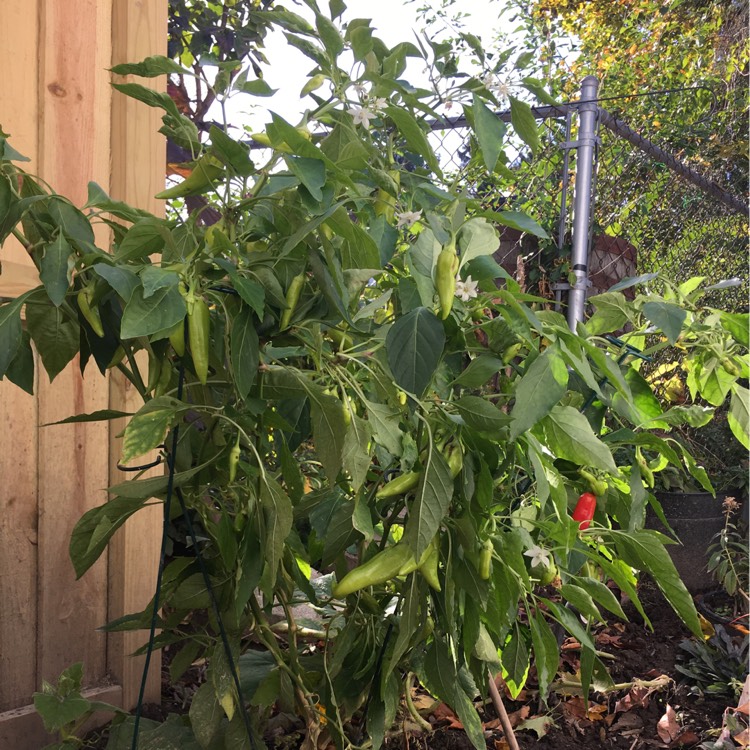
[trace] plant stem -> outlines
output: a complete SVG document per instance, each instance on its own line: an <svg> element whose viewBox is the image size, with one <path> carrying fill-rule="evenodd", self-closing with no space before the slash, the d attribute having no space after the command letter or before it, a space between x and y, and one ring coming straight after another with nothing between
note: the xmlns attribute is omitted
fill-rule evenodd
<svg viewBox="0 0 750 750"><path fill-rule="evenodd" d="M489 690L493 705L497 713L501 723L505 737L511 750L520 750L519 746L512 727L501 696L495 683L494 679L491 674L488 680Z"/></svg>
<svg viewBox="0 0 750 750"><path fill-rule="evenodd" d="M416 675L412 672L409 672L406 677L405 682L405 697L408 710L411 716L422 729L428 732L432 732L432 725L423 718L418 712L413 702L411 695L411 691L413 687L413 681Z"/></svg>

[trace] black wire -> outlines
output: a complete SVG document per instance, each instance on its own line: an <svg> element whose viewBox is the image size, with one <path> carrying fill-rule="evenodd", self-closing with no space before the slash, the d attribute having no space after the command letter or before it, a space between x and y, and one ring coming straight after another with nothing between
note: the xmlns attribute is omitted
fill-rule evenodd
<svg viewBox="0 0 750 750"><path fill-rule="evenodd" d="M174 488L175 463L179 429L177 425L173 432L171 449L167 457L168 471L168 481L164 509L161 548L148 642L135 717L131 750L137 750L137 745L146 683L155 640L155 634L166 552L166 546L171 510L172 495L176 495L179 501L183 517L187 525L189 534L194 544L196 559L210 598L211 603L219 628L223 646L238 696L241 713L252 750L257 750L250 720L245 703L237 670L216 598L204 560L197 543L195 531L180 488ZM184 365L181 359L178 382L177 399L182 400L185 373Z"/></svg>
<svg viewBox="0 0 750 750"><path fill-rule="evenodd" d="M208 593L213 611L217 621L223 646L228 662L237 693L241 712L251 747L256 750L256 746L253 734L249 715L247 711L236 666L213 587L202 555L199 548L193 524L187 509L181 490L176 488L175 493L179 501L184 519L188 528L189 533L194 545L196 559Z"/></svg>
<svg viewBox="0 0 750 750"><path fill-rule="evenodd" d="M166 554L166 548L171 511L171 502L174 489L175 462L179 430L179 424L173 430L171 449L167 456L168 478L163 516L162 536L156 586L154 595L148 642L136 709L131 750L137 750L137 744L139 733L143 702L150 663L155 641L155 634ZM182 398L185 370L181 359L179 371L177 395L178 400Z"/></svg>

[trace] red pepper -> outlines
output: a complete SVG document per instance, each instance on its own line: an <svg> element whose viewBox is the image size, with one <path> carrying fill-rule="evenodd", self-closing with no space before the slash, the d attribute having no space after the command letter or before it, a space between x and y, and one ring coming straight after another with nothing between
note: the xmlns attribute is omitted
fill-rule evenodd
<svg viewBox="0 0 750 750"><path fill-rule="evenodd" d="M585 530L590 526L590 522L594 515L596 509L597 499L594 494L586 492L580 495L572 516L574 520L579 521L579 530Z"/></svg>

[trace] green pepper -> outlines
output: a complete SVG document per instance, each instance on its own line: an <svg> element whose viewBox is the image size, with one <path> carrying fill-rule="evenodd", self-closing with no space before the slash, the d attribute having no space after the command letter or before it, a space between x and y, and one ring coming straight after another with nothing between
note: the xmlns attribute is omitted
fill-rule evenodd
<svg viewBox="0 0 750 750"><path fill-rule="evenodd" d="M241 451L240 444L240 433L238 432L235 443L234 444L230 451L228 459L228 467L229 481L230 483L235 480L239 463Z"/></svg>
<svg viewBox="0 0 750 750"><path fill-rule="evenodd" d="M726 356L721 359L721 365L725 372L730 375L734 377L739 377L741 373L739 368L733 360L730 357Z"/></svg>
<svg viewBox="0 0 750 750"><path fill-rule="evenodd" d="M608 489L608 485L607 482L598 478L586 470L581 468L577 471L581 477L586 480L592 493L599 497L605 495Z"/></svg>
<svg viewBox="0 0 750 750"><path fill-rule="evenodd" d="M184 319L173 328L169 335L169 341L175 353L180 357L184 356L185 352L185 321Z"/></svg>
<svg viewBox="0 0 750 750"><path fill-rule="evenodd" d="M77 299L78 306L84 318L88 323L96 335L100 338L104 338L104 332L98 307L96 305L92 306L94 292L94 288L93 284L89 284L78 292Z"/></svg>
<svg viewBox="0 0 750 750"><path fill-rule="evenodd" d="M479 575L482 580L489 580L491 572L492 560L494 549L492 541L488 538L483 544L480 554L479 565Z"/></svg>
<svg viewBox="0 0 750 750"><path fill-rule="evenodd" d="M305 274L303 272L293 277L286 294L285 299L287 307L282 313L279 326L279 330L284 330L289 327L290 322L299 300L305 281Z"/></svg>
<svg viewBox="0 0 750 750"><path fill-rule="evenodd" d="M403 474L388 482L379 489L376 493L376 499L382 499L392 498L404 494L418 485L421 475L421 471L411 471Z"/></svg>
<svg viewBox="0 0 750 750"><path fill-rule="evenodd" d="M195 373L201 384L206 385L208 375L210 332L210 314L209 307L203 299L197 298L188 301L188 333L191 355L194 365Z"/></svg>
<svg viewBox="0 0 750 750"><path fill-rule="evenodd" d="M655 483L653 471L649 466L639 447L636 447L636 462L640 470L643 480L649 488L653 488Z"/></svg>
<svg viewBox="0 0 750 750"><path fill-rule="evenodd" d="M438 575L439 559L439 554L437 534L426 551L428 552L426 559L419 566L419 571L425 579L430 587L437 591L441 591L441 586Z"/></svg>
<svg viewBox="0 0 750 750"><path fill-rule="evenodd" d="M379 552L369 560L350 571L332 588L332 595L336 598L343 598L366 587L382 584L398 576L401 569L413 559L413 554L407 544L401 542Z"/></svg>
<svg viewBox="0 0 750 750"><path fill-rule="evenodd" d="M451 311L455 297L456 283L456 275L459 263L455 248L455 239L441 251L438 257L435 270L435 286L438 296L441 319L446 319Z"/></svg>
<svg viewBox="0 0 750 750"><path fill-rule="evenodd" d="M457 442L450 442L441 451L446 459L452 478L456 479L463 467L463 456L460 444Z"/></svg>

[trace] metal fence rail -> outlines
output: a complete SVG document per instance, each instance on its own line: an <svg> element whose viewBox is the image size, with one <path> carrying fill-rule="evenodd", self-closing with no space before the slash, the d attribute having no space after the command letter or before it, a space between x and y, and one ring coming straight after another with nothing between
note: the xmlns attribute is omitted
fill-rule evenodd
<svg viewBox="0 0 750 750"><path fill-rule="evenodd" d="M531 290L557 302L568 291L569 323L581 318L582 296L602 292L624 277L658 271L678 281L697 274L714 283L735 276L740 284L723 302L746 310L748 289L748 215L742 169L737 170L741 179L731 179L702 155L703 143L693 137L688 128L680 136L680 149L647 138L623 116L600 107L596 100L596 81L590 77L584 81L580 102L531 109L538 121L541 146L534 155L522 142L509 138L506 161L490 176L481 168L472 168L466 119L458 118L429 123L445 171L455 170L471 192L493 210L523 210L546 228L552 239L545 241L500 227L501 241L495 258ZM511 112L499 112L497 118L509 123ZM569 188L576 182L575 211ZM721 132L710 137L721 140Z"/></svg>

